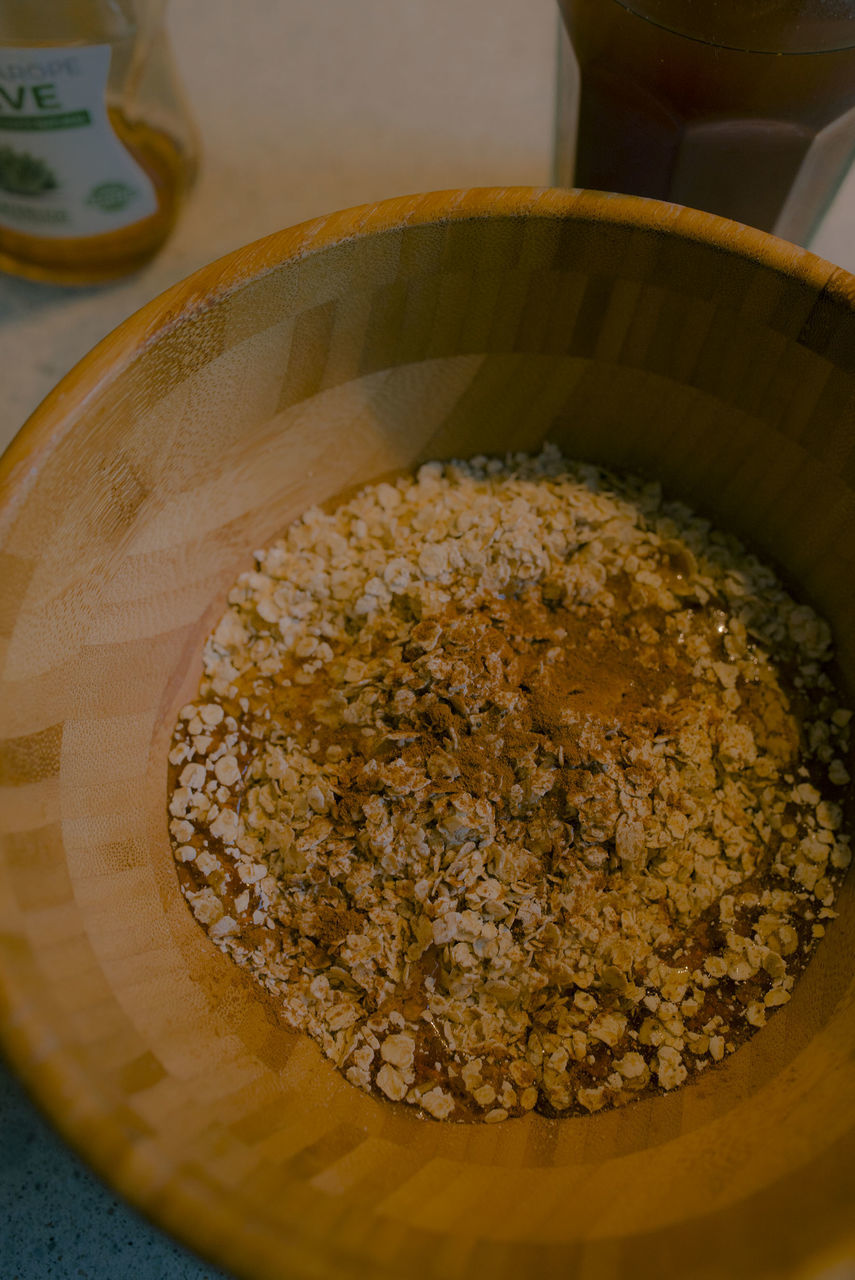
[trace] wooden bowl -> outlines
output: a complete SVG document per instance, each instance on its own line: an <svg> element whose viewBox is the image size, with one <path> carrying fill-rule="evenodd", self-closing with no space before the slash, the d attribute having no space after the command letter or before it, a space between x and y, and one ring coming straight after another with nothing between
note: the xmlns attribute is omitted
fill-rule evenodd
<svg viewBox="0 0 855 1280"><path fill-rule="evenodd" d="M425 458L536 448L547 435L569 454L645 471L768 554L831 620L850 687L855 684L855 279L800 249L712 216L640 199L549 190L447 192L367 206L277 234L219 261L155 300L110 336L55 389L5 455L0 473L0 784L2 795L0 974L3 1045L41 1105L97 1170L152 1219L217 1263L245 1277L571 1278L643 1280L841 1276L855 1260L855 905L851 886L795 997L744 1049L688 1088L613 1112L555 1122L533 1115L494 1126L437 1124L368 1097L345 1082L309 1040L278 1025L261 993L207 938L180 897L166 828L166 749L177 708L196 690L201 642L249 555L309 504Z"/></svg>

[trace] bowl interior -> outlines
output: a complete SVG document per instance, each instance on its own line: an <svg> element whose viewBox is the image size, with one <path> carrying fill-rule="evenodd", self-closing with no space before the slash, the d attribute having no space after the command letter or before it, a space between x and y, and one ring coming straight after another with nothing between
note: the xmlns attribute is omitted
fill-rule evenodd
<svg viewBox="0 0 855 1280"><path fill-rule="evenodd" d="M680 1260L684 1276L800 1276L854 1253L851 1218L855 1163L855 982L855 905L851 888L794 997L738 1054L688 1088L614 1112L555 1122L534 1115L497 1126L439 1125L365 1096L346 1083L312 1043L283 1029L263 994L209 942L180 897L166 829L166 752L177 709L196 692L201 643L250 555L311 503L428 458L535 449L549 438L568 454L644 472L767 555L831 621L846 682L855 689L855 314L851 278L792 246L708 216L646 201L554 192L459 192L385 203L282 233L216 264L147 307L102 344L41 407L0 468L0 786L2 793L0 980L5 1048L58 1124L112 1182L167 1228L239 1275L469 1277L480 1273L656 1277Z"/></svg>

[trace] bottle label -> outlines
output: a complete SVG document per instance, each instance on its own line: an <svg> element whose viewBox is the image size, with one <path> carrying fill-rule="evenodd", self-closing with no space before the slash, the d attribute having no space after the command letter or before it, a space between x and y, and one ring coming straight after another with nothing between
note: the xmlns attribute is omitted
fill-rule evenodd
<svg viewBox="0 0 855 1280"><path fill-rule="evenodd" d="M111 55L110 45L53 47L0 47L0 226L23 233L51 238L88 237L123 228L148 216L158 209L153 182L117 137L107 112L106 91Z"/></svg>

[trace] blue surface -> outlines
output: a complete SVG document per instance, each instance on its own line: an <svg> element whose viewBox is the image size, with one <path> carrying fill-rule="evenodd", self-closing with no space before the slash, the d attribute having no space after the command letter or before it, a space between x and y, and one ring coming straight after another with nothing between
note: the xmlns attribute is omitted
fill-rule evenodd
<svg viewBox="0 0 855 1280"><path fill-rule="evenodd" d="M0 1059L0 1280L115 1280L131 1276L144 1280L228 1280L224 1275L185 1251L111 1193L50 1128Z"/></svg>

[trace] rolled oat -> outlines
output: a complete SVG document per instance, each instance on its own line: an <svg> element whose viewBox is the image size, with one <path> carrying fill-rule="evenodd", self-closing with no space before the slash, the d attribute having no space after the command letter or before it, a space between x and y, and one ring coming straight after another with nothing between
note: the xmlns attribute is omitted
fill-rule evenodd
<svg viewBox="0 0 855 1280"><path fill-rule="evenodd" d="M329 513L312 508L241 577L205 650L200 696L180 713L174 736L169 811L179 878L190 907L216 943L267 987L287 1024L311 1034L351 1083L438 1119L502 1120L536 1108L554 1114L601 1110L658 1089L671 1091L729 1053L783 1004L828 918L850 853L842 818L850 717L829 678L830 636L824 621L787 593L767 566L680 504L664 501L657 486L566 461L549 446L538 456L427 464L417 474L367 488Z"/></svg>

